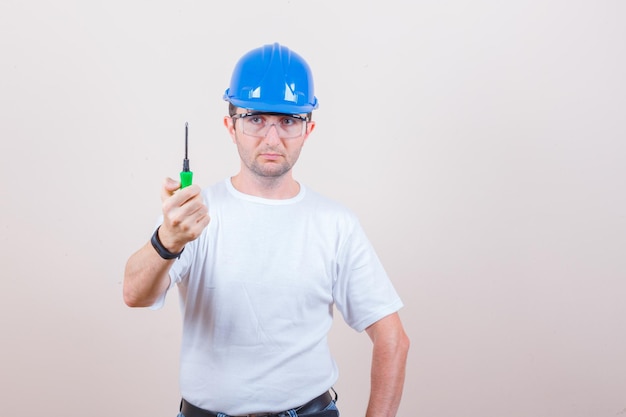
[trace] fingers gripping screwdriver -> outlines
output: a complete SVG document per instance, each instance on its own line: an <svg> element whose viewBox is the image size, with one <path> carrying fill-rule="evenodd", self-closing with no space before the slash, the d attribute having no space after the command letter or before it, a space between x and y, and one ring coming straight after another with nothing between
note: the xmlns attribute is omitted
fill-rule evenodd
<svg viewBox="0 0 626 417"><path fill-rule="evenodd" d="M185 126L185 156L183 162L183 169L180 173L180 178L181 188L187 187L192 184L193 174L189 167L188 150L188 124L186 121Z"/></svg>

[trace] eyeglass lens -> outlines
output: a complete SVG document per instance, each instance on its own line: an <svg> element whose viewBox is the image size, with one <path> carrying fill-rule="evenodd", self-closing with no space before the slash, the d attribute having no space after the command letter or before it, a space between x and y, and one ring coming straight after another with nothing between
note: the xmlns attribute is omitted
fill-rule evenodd
<svg viewBox="0 0 626 417"><path fill-rule="evenodd" d="M291 138L301 136L304 131L305 121L294 117L272 115L256 114L242 117L243 132L248 135L258 137L265 137L272 126L275 126L279 136L285 138Z"/></svg>

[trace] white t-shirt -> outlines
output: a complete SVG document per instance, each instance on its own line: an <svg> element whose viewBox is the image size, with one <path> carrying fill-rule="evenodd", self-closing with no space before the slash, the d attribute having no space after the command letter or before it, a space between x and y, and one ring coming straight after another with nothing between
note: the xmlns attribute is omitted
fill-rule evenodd
<svg viewBox="0 0 626 417"><path fill-rule="evenodd" d="M212 221L198 239L187 244L183 253L170 270L171 286L177 285L183 317L180 376L181 393L186 400L199 407L232 415L285 410L302 404L329 389L337 381L338 371L327 344L327 333L332 325L333 302L349 326L360 332L378 320L401 309L402 303L354 214L344 207L302 186L297 197L284 200L271 200L243 194L233 187L229 178L202 191ZM153 306L158 309L163 303L164 297Z"/></svg>

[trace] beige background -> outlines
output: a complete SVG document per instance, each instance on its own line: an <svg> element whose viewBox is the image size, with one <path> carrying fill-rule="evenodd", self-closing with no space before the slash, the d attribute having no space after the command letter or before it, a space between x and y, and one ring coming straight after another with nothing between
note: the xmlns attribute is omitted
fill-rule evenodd
<svg viewBox="0 0 626 417"><path fill-rule="evenodd" d="M619 1L441 1L437 2L367 1L152 1L0 1L0 138L2 263L0 384L0 415L175 417L179 399L177 379L180 326L176 296L159 312L126 308L121 299L122 272L127 257L148 239L160 209L159 190L162 178L180 172L185 120L190 124L190 156L196 182L205 186L237 171L239 159L220 122L227 108L221 98L236 59L249 49L277 40L304 55L314 69L319 100L318 127L305 149L295 174L303 182L356 210L406 304L401 313L412 341L404 399L399 416L612 417L626 415L626 81L626 3ZM367 398L370 345L367 335L353 333L338 317L331 339L342 372L337 387L343 417L363 416Z"/></svg>

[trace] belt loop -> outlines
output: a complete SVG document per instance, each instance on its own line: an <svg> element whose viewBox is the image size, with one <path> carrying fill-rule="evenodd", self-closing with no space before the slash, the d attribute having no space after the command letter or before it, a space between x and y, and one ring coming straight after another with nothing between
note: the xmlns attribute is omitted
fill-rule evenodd
<svg viewBox="0 0 626 417"><path fill-rule="evenodd" d="M331 386L330 390L334 393L335 397L334 402L337 403L338 399L338 394L334 388L334 387Z"/></svg>

